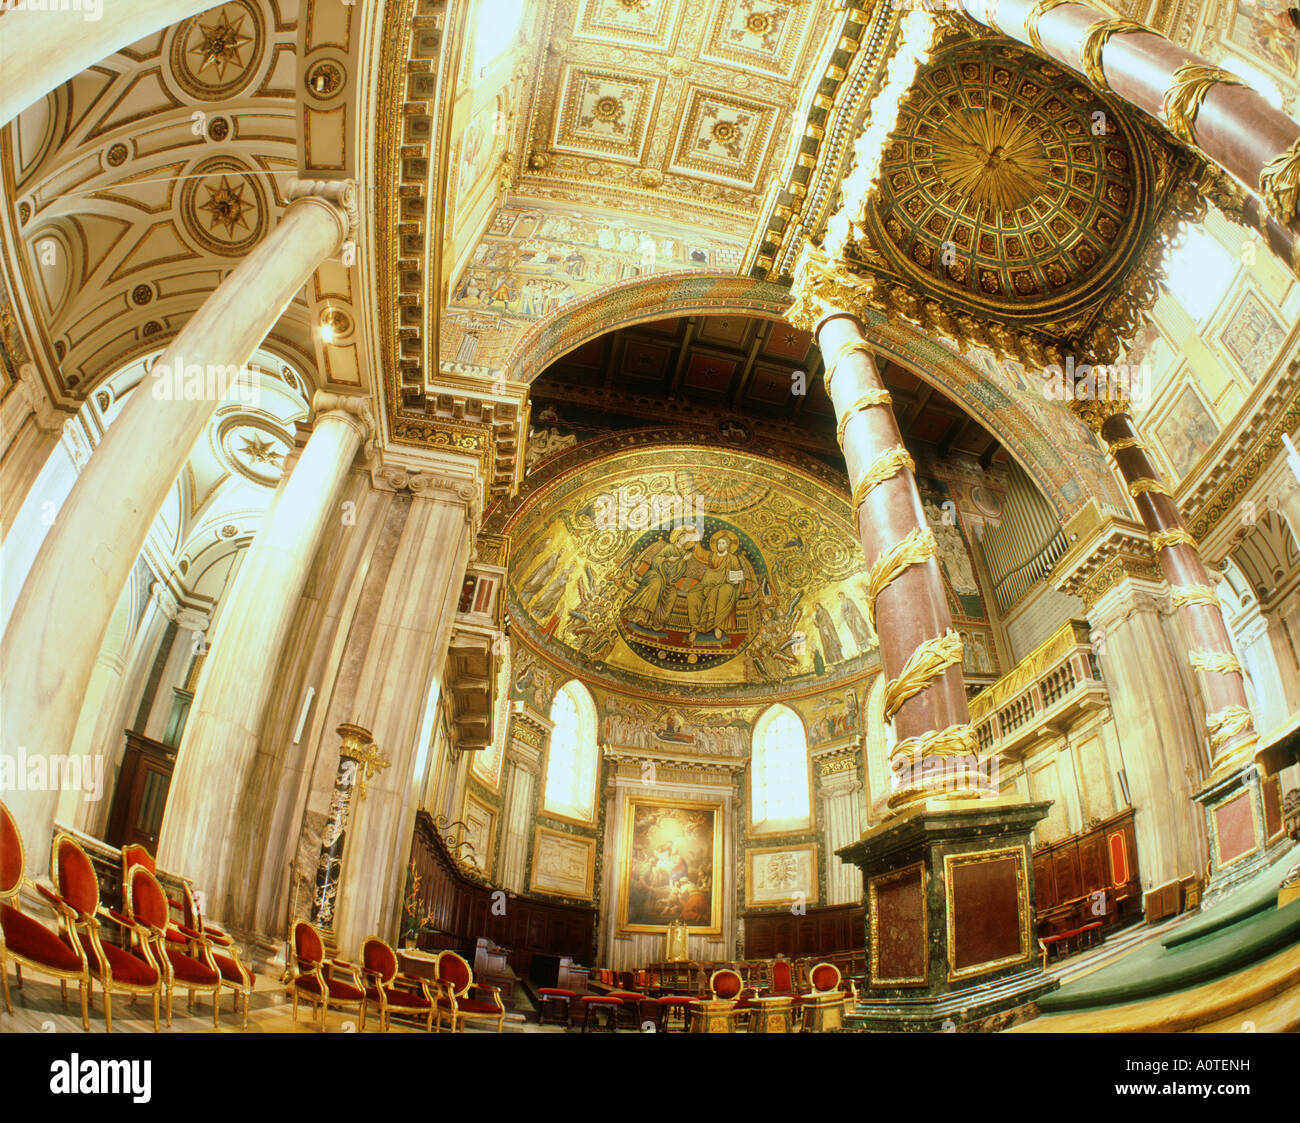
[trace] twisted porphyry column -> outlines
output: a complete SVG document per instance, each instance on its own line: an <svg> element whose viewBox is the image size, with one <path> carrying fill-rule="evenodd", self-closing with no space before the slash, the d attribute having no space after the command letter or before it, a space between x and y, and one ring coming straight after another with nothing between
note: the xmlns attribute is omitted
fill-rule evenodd
<svg viewBox="0 0 1300 1123"><path fill-rule="evenodd" d="M1117 95L1157 119L1256 194L1268 214L1255 216L1274 250L1300 270L1296 247L1300 247L1300 124L1229 72L1173 43L1150 28L1072 0L956 0L966 15L1081 73L1097 89Z"/></svg>
<svg viewBox="0 0 1300 1123"><path fill-rule="evenodd" d="M904 447L889 400L854 308L865 296L859 284L818 253L806 250L795 286L797 300L786 316L794 325L813 332L824 357L826 385L839 421L839 433L852 487L856 521L866 560L869 616L878 634L882 666L887 678L883 710L896 735L890 758L894 789L887 803L894 812L930 798L976 798L983 794L961 667L962 644L953 628L933 535L926 522L914 476L914 462Z"/></svg>
<svg viewBox="0 0 1300 1123"><path fill-rule="evenodd" d="M355 187L349 183L320 184L306 181L290 185L292 201L278 224L215 289L151 368L152 374L131 395L78 478L41 547L16 602L0 647L0 754L68 753L91 673L119 597L164 500L218 407L231 400L223 391L233 374L240 372L302 286L345 239L355 207ZM9 793L6 798L25 836L34 873L43 871L59 795L56 790Z"/></svg>
<svg viewBox="0 0 1300 1123"><path fill-rule="evenodd" d="M1136 429L1124 402L1071 402L1077 413L1107 444L1142 518L1190 644L1189 661L1199 678L1205 700L1212 775L1224 776L1250 763L1258 740L1247 697L1242 669L1232 650L1230 637L1218 600L1193 539L1183 525L1180 513Z"/></svg>

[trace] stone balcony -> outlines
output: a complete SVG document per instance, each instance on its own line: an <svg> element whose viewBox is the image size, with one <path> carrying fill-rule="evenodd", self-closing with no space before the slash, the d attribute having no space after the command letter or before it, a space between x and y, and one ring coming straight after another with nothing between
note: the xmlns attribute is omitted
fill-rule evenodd
<svg viewBox="0 0 1300 1123"><path fill-rule="evenodd" d="M1087 712L1110 704L1091 640L1089 625L1083 620L1069 621L1005 675L970 701L971 720L976 730L981 756L996 753L1007 759L1017 759L1037 741L1070 726Z"/></svg>

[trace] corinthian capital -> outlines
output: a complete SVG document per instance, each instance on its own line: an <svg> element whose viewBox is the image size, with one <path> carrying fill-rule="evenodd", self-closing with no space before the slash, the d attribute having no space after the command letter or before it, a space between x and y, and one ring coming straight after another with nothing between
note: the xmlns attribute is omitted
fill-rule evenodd
<svg viewBox="0 0 1300 1123"><path fill-rule="evenodd" d="M833 316L848 314L860 319L861 312L869 303L872 291L870 283L850 273L841 262L832 259L815 247L807 244L802 251L796 267L793 289L794 303L786 313L787 320L796 327L815 334L823 321Z"/></svg>

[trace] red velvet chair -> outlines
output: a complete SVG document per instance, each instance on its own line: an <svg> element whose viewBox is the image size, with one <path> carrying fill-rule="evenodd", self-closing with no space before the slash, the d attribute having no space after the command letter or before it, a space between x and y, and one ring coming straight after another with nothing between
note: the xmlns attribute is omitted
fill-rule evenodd
<svg viewBox="0 0 1300 1123"><path fill-rule="evenodd" d="M254 975L242 964L237 946L224 929L204 923L197 897L188 879L181 878L182 899L168 898L168 905L180 915L180 922L169 922L166 939L170 942L190 947L192 933L201 933L212 945L212 958L221 976L223 987L232 991L237 1012L241 1013L241 1028L246 1029L250 997L255 985ZM126 898L129 882L129 871L138 864L157 876L154 856L140 844L128 844L122 847L123 867L123 904L128 913Z"/></svg>
<svg viewBox="0 0 1300 1123"><path fill-rule="evenodd" d="M733 1014L739 1016L749 1016L750 999L757 993L752 989L746 986L740 973L730 968L722 968L712 973L709 981L710 989L715 1000L730 1000L734 1002Z"/></svg>
<svg viewBox="0 0 1300 1123"><path fill-rule="evenodd" d="M362 947L362 967L367 1001L375 1004L379 1010L382 1030L388 1031L393 1014L421 1019L425 1024L426 1031L432 1031L436 1008L436 995L428 989L430 981L400 973L397 955L387 943L375 936L365 938Z"/></svg>
<svg viewBox="0 0 1300 1123"><path fill-rule="evenodd" d="M159 1031L159 1007L164 977L162 968L149 943L144 943L139 953L101 941L97 913L107 916L129 933L136 925L124 914L100 908L98 879L89 858L75 839L62 832L53 838L51 869L58 891L54 893L37 886L47 897L71 910L70 931L64 938L70 947L79 943L85 954L90 972L98 978L104 991L106 1031L112 1033L112 994L117 993L151 997L154 1029Z"/></svg>
<svg viewBox="0 0 1300 1123"><path fill-rule="evenodd" d="M768 996L774 997L789 996L793 999L791 1005L794 1010L799 1008L802 996L795 984L794 975L794 965L782 956L778 956L773 962L771 971L772 983Z"/></svg>
<svg viewBox="0 0 1300 1123"><path fill-rule="evenodd" d="M137 865L129 871L127 885L128 917L133 923L133 930L142 950L151 947L154 959L162 969L166 995L166 1019L170 1029L172 1022L174 988L178 985L187 990L191 1007L197 992L212 995L214 1029L219 1027L220 999L222 979L213 959L211 943L200 932L181 926L180 931L187 942L179 943L169 938L170 920L168 899L156 876L145 865Z"/></svg>
<svg viewBox="0 0 1300 1123"><path fill-rule="evenodd" d="M25 856L20 832L8 808L0 801L0 984L7 1013L13 1014L7 976L8 962L14 962L18 986L22 986L22 967L59 979L62 998L66 1001L67 982L74 980L78 983L83 1028L89 1030L88 1002L90 979L85 952L78 940L61 938L60 934L22 912L20 898L24 885L40 888L24 876ZM55 901L53 908L71 936L75 919L72 909Z"/></svg>
<svg viewBox="0 0 1300 1123"><path fill-rule="evenodd" d="M365 1031L366 993L357 967L339 959L325 961L324 942L316 928L308 922L299 920L293 927L294 973L288 985L293 1002L293 1018L296 1025L299 996L313 1005L313 1020L318 1028L323 1028L326 1009L332 1007L345 1011L355 1009L359 1014L359 1031Z"/></svg>
<svg viewBox="0 0 1300 1123"><path fill-rule="evenodd" d="M825 1032L842 1027L846 996L840 988L842 976L838 967L829 962L820 962L810 972L811 991L802 997L802 1029L813 1032Z"/></svg>
<svg viewBox="0 0 1300 1123"><path fill-rule="evenodd" d="M496 1032L502 1032L505 1010L498 987L474 983L472 971L466 961L455 952L447 950L438 954L436 966L436 976L445 989L438 999L437 1023L440 1030L444 1018L448 1020L454 1032L463 1030L467 1019L496 1021ZM469 997L473 989L489 994L491 1002Z"/></svg>

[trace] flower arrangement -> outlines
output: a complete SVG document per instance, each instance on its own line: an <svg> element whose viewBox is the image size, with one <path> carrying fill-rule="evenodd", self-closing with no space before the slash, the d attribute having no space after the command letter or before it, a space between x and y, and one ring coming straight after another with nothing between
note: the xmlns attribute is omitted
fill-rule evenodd
<svg viewBox="0 0 1300 1123"><path fill-rule="evenodd" d="M421 892L422 881L413 861L408 865L401 920L401 939L403 944L414 944L419 936L426 933L435 933L439 931L432 914L422 911L424 904Z"/></svg>

